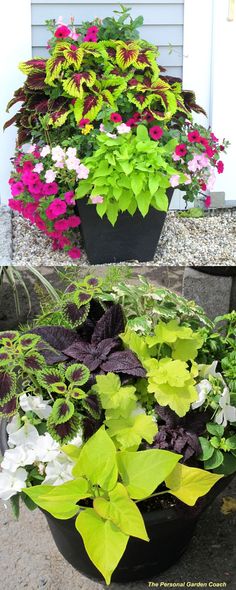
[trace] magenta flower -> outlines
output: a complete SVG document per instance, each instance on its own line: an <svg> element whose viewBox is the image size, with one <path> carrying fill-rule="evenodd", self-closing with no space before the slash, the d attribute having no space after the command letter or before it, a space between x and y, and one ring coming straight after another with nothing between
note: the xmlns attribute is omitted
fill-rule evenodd
<svg viewBox="0 0 236 590"><path fill-rule="evenodd" d="M17 200L9 198L11 199L8 200L8 204L11 209L20 213L22 212L22 208L23 204L21 200Z"/></svg>
<svg viewBox="0 0 236 590"><path fill-rule="evenodd" d="M197 131L189 132L188 135L188 139L190 143L194 143L199 142L201 137L200 136L199 132L196 130Z"/></svg>
<svg viewBox="0 0 236 590"><path fill-rule="evenodd" d="M45 212L48 218L52 220L62 215L66 212L67 206L65 202L58 198L56 198L49 206L46 210Z"/></svg>
<svg viewBox="0 0 236 590"><path fill-rule="evenodd" d="M71 248L68 252L68 255L73 259L77 259L81 257L81 252L79 248L75 247Z"/></svg>
<svg viewBox="0 0 236 590"><path fill-rule="evenodd" d="M218 173L221 174L224 172L224 163L220 160L219 162L218 160L217 167Z"/></svg>
<svg viewBox="0 0 236 590"><path fill-rule="evenodd" d="M57 194L59 189L58 184L55 182L50 182L52 183L45 184L43 190L43 191L46 196L51 196L49 195Z"/></svg>
<svg viewBox="0 0 236 590"><path fill-rule="evenodd" d="M82 118L79 122L79 124L78 124L80 128L84 128L85 126L86 125L90 123L90 119L86 118Z"/></svg>
<svg viewBox="0 0 236 590"><path fill-rule="evenodd" d="M163 133L163 129L161 127L157 126L154 126L149 130L149 134L152 139L156 141L160 139L162 137Z"/></svg>
<svg viewBox="0 0 236 590"><path fill-rule="evenodd" d="M68 222L69 227L74 228L79 226L81 222L80 218L77 216L72 216L67 220Z"/></svg>
<svg viewBox="0 0 236 590"><path fill-rule="evenodd" d="M119 123L122 122L122 118L120 114L116 112L112 113L111 112L110 119L111 121L115 123Z"/></svg>
<svg viewBox="0 0 236 590"><path fill-rule="evenodd" d="M204 202L206 208L209 208L211 205L211 197L209 196L207 196Z"/></svg>
<svg viewBox="0 0 236 590"><path fill-rule="evenodd" d="M69 205L74 205L75 203L75 195L74 191L69 191L65 193L64 194L64 198L65 202Z"/></svg>
<svg viewBox="0 0 236 590"><path fill-rule="evenodd" d="M55 37L60 39L65 38L70 36L71 31L67 26L63 25L61 25L61 26L57 28L54 34Z"/></svg>
<svg viewBox="0 0 236 590"><path fill-rule="evenodd" d="M187 154L187 150L185 144L180 144L176 146L175 150L175 154L178 156L183 157Z"/></svg>
<svg viewBox="0 0 236 590"><path fill-rule="evenodd" d="M66 231L68 230L70 226L69 225L69 219L59 219L61 220L57 220L54 225L55 230L60 231Z"/></svg>
<svg viewBox="0 0 236 590"><path fill-rule="evenodd" d="M40 229L42 231L46 231L47 227L45 223L39 215L40 214L36 214L35 217L35 223L39 230Z"/></svg>
<svg viewBox="0 0 236 590"><path fill-rule="evenodd" d="M32 161L26 161L25 163L24 161L23 168L23 172L30 171L32 171L34 167L34 165Z"/></svg>
<svg viewBox="0 0 236 590"><path fill-rule="evenodd" d="M20 181L11 184L11 193L13 197L20 195L24 190L24 184Z"/></svg>

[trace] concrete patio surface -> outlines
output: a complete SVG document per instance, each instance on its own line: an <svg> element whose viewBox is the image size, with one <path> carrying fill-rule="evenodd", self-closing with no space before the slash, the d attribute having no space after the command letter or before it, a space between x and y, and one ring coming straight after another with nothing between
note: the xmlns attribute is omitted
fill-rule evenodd
<svg viewBox="0 0 236 590"><path fill-rule="evenodd" d="M10 506L6 511L1 503L0 512L1 548L0 553L0 590L7 590L101 590L103 585L91 581L72 568L62 557L58 551L51 536L44 517L38 510L31 512L22 507L19 521L15 521L11 513ZM198 525L195 534L187 551L178 563L155 579L152 587L165 588L187 587L204 588L225 588L229 590L236 590L235 544L236 538L235 532L236 512L225 514L221 512L224 497L236 497L236 479L233 481L215 501L203 516ZM149 580L125 585L112 584L112 589L144 590L150 587ZM189 586L190 582L195 585ZM169 585L164 586L164 582Z"/></svg>

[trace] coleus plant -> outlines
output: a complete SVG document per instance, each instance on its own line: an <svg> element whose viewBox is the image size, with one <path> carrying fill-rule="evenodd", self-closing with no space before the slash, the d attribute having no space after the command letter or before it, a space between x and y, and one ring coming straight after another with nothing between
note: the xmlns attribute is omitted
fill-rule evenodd
<svg viewBox="0 0 236 590"><path fill-rule="evenodd" d="M127 115L127 108L131 116L137 108L141 114L147 108L153 118L168 123L177 113L189 118L192 110L201 110L194 101L194 94L183 92L180 79L160 76L164 68L157 66L158 48L134 36L137 27L142 21L141 17L131 22L125 34L123 26L128 15L127 11L117 19L104 19L103 23L99 22L84 23L79 27L53 26L49 23L50 29L53 33L53 39L48 43L51 55L48 59L37 57L20 64L20 69L27 77L24 86L16 91L14 97L8 104L8 108L19 102L23 102L20 111L7 122L5 128L14 123L18 126L18 142L20 146L33 137L40 139L51 136L55 141L62 140L63 126L70 137L82 119L94 122L104 107L109 106L113 111L120 110L122 115Z"/></svg>
<svg viewBox="0 0 236 590"><path fill-rule="evenodd" d="M228 317L228 329L223 340L212 323L199 308L164 289L156 290L142 281L141 286L133 289L135 297L131 297L129 285L117 284L107 292L107 284L89 275L79 282L74 281L51 303L26 330L5 332L0 335L0 415L11 420L7 427L9 448L5 450L0 477L0 496L5 502L10 498L17 513L19 497L31 508L39 507L59 519L73 519L90 558L108 583L125 550L129 537L133 536L147 541L142 502L165 493L192 507L221 477L235 473L235 441L236 407L229 380L222 370L221 361L231 354L235 346L235 338L232 333L233 315ZM135 314L145 312L145 300L149 321L144 325ZM107 557L107 544L114 547L113 558ZM94 544L94 526L99 537L99 543Z"/></svg>

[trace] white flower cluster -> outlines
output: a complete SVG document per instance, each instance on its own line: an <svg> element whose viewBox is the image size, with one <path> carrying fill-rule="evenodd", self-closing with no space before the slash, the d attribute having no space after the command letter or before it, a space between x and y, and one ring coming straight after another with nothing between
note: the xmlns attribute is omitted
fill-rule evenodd
<svg viewBox="0 0 236 590"><path fill-rule="evenodd" d="M74 461L67 456L60 448L60 445L47 433L40 435L35 427L25 417L23 426L20 417L17 413L7 427L8 439L8 448L5 452L1 466L2 470L0 474L0 499L6 501L26 487L28 472L24 467L38 467L40 474L45 475L45 479L41 484L58 485L73 479L72 472ZM32 396L24 394L19 399L21 408L26 412L31 410L42 419L47 419L51 411L48 401L44 401L42 396ZM69 443L77 446L81 446L82 442L81 432Z"/></svg>
<svg viewBox="0 0 236 590"><path fill-rule="evenodd" d="M52 148L48 145L46 145L41 149L40 156L43 158L50 154L54 163L54 167L46 171L45 176L46 183L50 183L55 181L57 175L58 169L66 169L70 171L75 171L77 175L77 180L82 179L87 179L89 174L89 170L86 166L82 164L79 158L77 158L77 152L76 148L72 148L70 147L66 150L59 145ZM42 163L40 163L40 169L37 164L37 169L34 171L42 171L44 167Z"/></svg>
<svg viewBox="0 0 236 590"><path fill-rule="evenodd" d="M207 370L205 374L206 377L211 375L219 379L222 383L222 392L220 396L219 403L219 408L215 415L214 420L218 424L222 425L226 427L228 422L236 422L236 408L230 405L230 393L228 388L220 372L216 372L217 362L216 360ZM213 391L213 387L210 381L205 377L196 387L198 394L198 400L192 404L192 410L196 409L202 406L206 400L209 393Z"/></svg>

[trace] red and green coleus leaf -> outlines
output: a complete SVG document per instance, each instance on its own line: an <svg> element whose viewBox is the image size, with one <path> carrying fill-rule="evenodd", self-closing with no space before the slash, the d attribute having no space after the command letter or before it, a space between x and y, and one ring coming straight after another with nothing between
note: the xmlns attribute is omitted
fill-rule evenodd
<svg viewBox="0 0 236 590"><path fill-rule="evenodd" d="M70 65L74 66L78 71L80 67L83 59L84 53L83 49L81 47L75 50L71 49L64 50L64 56L66 61L66 65Z"/></svg>
<svg viewBox="0 0 236 590"><path fill-rule="evenodd" d="M56 112L52 115L48 121L48 124L56 128L61 127L66 121L71 112L70 110L64 109L59 110L61 111Z"/></svg>
<svg viewBox="0 0 236 590"><path fill-rule="evenodd" d="M5 404L13 398L16 392L16 376L14 373L5 371L6 370L0 370L0 404L3 405Z"/></svg>
<svg viewBox="0 0 236 590"><path fill-rule="evenodd" d="M127 87L127 83L124 79L120 77L114 78L110 77L112 78L106 80L102 80L101 86L101 90L104 91L109 92L109 95L111 95L113 99L113 102L125 91ZM105 95L106 97L106 92Z"/></svg>
<svg viewBox="0 0 236 590"><path fill-rule="evenodd" d="M116 50L116 61L119 67L123 70L127 69L137 61L139 54L139 46L135 43L130 43L120 42Z"/></svg>
<svg viewBox="0 0 236 590"><path fill-rule="evenodd" d="M72 402L67 399L57 399L54 403L52 407L51 417L53 422L56 424L61 424L67 422L73 415L75 410L73 402Z"/></svg>
<svg viewBox="0 0 236 590"><path fill-rule="evenodd" d="M130 91L130 92L127 93L127 96L130 102L132 103L141 111L148 107L151 101L151 97L148 95L146 95L142 92L137 92L137 91L134 93Z"/></svg>
<svg viewBox="0 0 236 590"><path fill-rule="evenodd" d="M78 98L74 105L74 114L77 123L83 118L89 118L91 122L94 120L102 108L103 104L103 98L101 95L89 94L83 99Z"/></svg>
<svg viewBox="0 0 236 590"><path fill-rule="evenodd" d="M24 102L26 98L26 95L24 87L22 87L15 91L13 98L9 101L7 105L6 112L9 112L9 109L13 106L18 102Z"/></svg>
<svg viewBox="0 0 236 590"><path fill-rule="evenodd" d="M45 360L43 356L39 353L31 351L24 355L24 363L25 369L29 370L30 371L34 371L42 369L45 365Z"/></svg>
<svg viewBox="0 0 236 590"><path fill-rule="evenodd" d="M96 79L96 74L91 69L87 72L75 73L71 76L63 81L63 87L64 91L72 97L77 97L82 98L84 93L84 86L89 88L95 85Z"/></svg>
<svg viewBox="0 0 236 590"><path fill-rule="evenodd" d="M81 418L78 413L74 412L73 416L65 422L59 424L55 423L55 421L51 415L47 421L47 430L51 435L53 439L62 444L68 442L74 438L78 432L81 425Z"/></svg>
<svg viewBox="0 0 236 590"><path fill-rule="evenodd" d="M108 41L103 41L99 43L98 44L98 48L101 55L104 59L113 64L117 63L116 62L116 55L117 41L113 40L106 40Z"/></svg>
<svg viewBox="0 0 236 590"><path fill-rule="evenodd" d="M161 90L159 94L151 95L151 100L149 106L150 111L156 119L164 120L168 122L177 111L177 101L175 96L170 90L165 93L161 93ZM162 108L157 108L159 104Z"/></svg>
<svg viewBox="0 0 236 590"><path fill-rule="evenodd" d="M17 397L14 395L8 402L4 404L0 404L0 417L6 418L10 418L11 417L16 413L17 409Z"/></svg>
<svg viewBox="0 0 236 590"><path fill-rule="evenodd" d="M47 60L46 71L46 77L45 82L50 85L54 85L54 81L59 78L62 68L65 62L65 58L64 55L57 55L59 56L52 57Z"/></svg>
<svg viewBox="0 0 236 590"><path fill-rule="evenodd" d="M29 349L35 346L40 340L40 336L36 335L37 334L26 333L18 338L17 343L21 348L25 349Z"/></svg>
<svg viewBox="0 0 236 590"><path fill-rule="evenodd" d="M45 72L37 72L35 73L29 74L27 78L25 83L26 87L31 89L32 90L41 90L45 88L46 87Z"/></svg>
<svg viewBox="0 0 236 590"><path fill-rule="evenodd" d="M21 62L18 66L21 72L27 75L30 74L40 71L41 71L45 72L47 60L43 58L39 57L35 57L25 62Z"/></svg>
<svg viewBox="0 0 236 590"><path fill-rule="evenodd" d="M139 51L138 57L134 64L134 66L138 69L144 70L146 67L151 68L154 74L157 75L160 71L160 70L157 64L156 59L159 53L158 51L154 51L149 48L145 49L143 49Z"/></svg>
<svg viewBox="0 0 236 590"><path fill-rule="evenodd" d="M67 380L71 383L82 386L83 385L87 382L90 376L90 372L88 368L83 364L79 363L74 363L68 367L65 373L65 376Z"/></svg>

